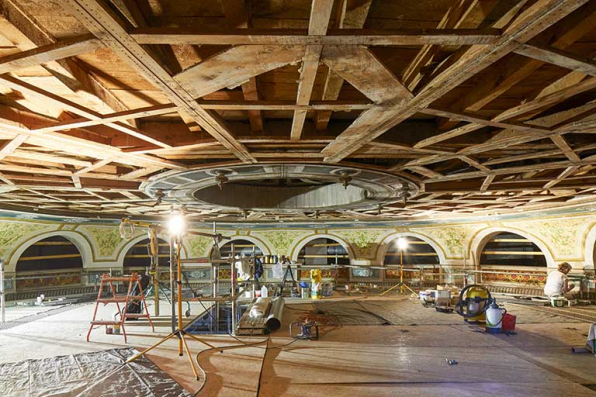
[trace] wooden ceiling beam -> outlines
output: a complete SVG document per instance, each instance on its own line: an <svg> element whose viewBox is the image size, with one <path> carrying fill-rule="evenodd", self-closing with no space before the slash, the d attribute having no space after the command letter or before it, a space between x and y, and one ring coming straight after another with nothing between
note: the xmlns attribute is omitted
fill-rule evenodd
<svg viewBox="0 0 596 397"><path fill-rule="evenodd" d="M570 161L574 162L578 162L581 160L580 158L573 150L569 145L567 141L563 136L560 135L551 137L551 140L558 146L561 151Z"/></svg>
<svg viewBox="0 0 596 397"><path fill-rule="evenodd" d="M186 169L181 165L149 155L131 153L127 153L117 148L58 133L40 133L36 131L27 129L17 123L13 125L9 124L10 120L0 120L0 133L5 134L4 139L10 139L14 138L18 135L23 135L28 136L27 143L38 146L52 149L58 152L64 152L76 155L83 155L94 158L110 158L119 159L121 162L139 166L159 166L170 169Z"/></svg>
<svg viewBox="0 0 596 397"><path fill-rule="evenodd" d="M0 150L0 160L1 160L10 155L22 144L28 139L28 136L24 135L17 135L17 136L8 142L3 145Z"/></svg>
<svg viewBox="0 0 596 397"><path fill-rule="evenodd" d="M570 161L564 161L548 162L523 166L499 168L490 170L491 174L498 175L504 175L524 173L529 171L536 170L540 171L570 167L574 166L596 164L596 159L588 161L582 159L580 162L574 163ZM482 171L475 171L473 172L469 172L446 175L440 178L425 180L425 183L429 183L447 181L469 179L486 177L487 173Z"/></svg>
<svg viewBox="0 0 596 397"><path fill-rule="evenodd" d="M127 110L126 106L94 75L83 69L80 64L72 59L65 58L43 64L43 68L53 76L57 83L73 94L92 104L93 109L98 112L105 111L106 106L116 112ZM2 29L2 34L15 44L22 51L26 51L56 43L58 40L47 31L33 16L28 13L14 0L3 0L0 4L0 22Z"/></svg>
<svg viewBox="0 0 596 397"><path fill-rule="evenodd" d="M11 76L5 75L0 77L0 84L17 91L24 92L30 95L37 96L43 100L51 102L66 110L87 118L96 120L101 119L101 115L76 103L70 101L52 93L41 89ZM141 131L133 127L117 122L106 122L105 125L117 130L160 147L171 147L169 145L147 136Z"/></svg>
<svg viewBox="0 0 596 397"><path fill-rule="evenodd" d="M373 0L345 0L341 2L341 14L339 17L338 27L341 29L362 29L367 18L370 7ZM343 78L331 70L328 69L321 99L333 101L338 99L344 81ZM330 111L320 111L315 114L315 129L318 131L326 131L332 112Z"/></svg>
<svg viewBox="0 0 596 397"><path fill-rule="evenodd" d="M12 72L25 68L35 66L65 58L73 57L82 54L94 51L103 47L103 44L97 39L91 35L85 35L66 39L50 44L0 58L0 74Z"/></svg>
<svg viewBox="0 0 596 397"><path fill-rule="evenodd" d="M515 50L517 54L562 67L567 69L581 72L592 76L596 76L596 63L588 58L583 57L561 50L551 47L536 46L524 44Z"/></svg>
<svg viewBox="0 0 596 397"><path fill-rule="evenodd" d="M413 147L422 148L471 132L475 131L485 126L490 126L504 128L508 131L513 130L523 131L530 133L523 135L518 135L515 139L522 139L522 142L526 142L558 135L563 132L567 132L572 128L585 127L578 122L572 126L558 128L556 131L533 121L529 121L525 123L513 123L504 121L519 116L537 109L543 109L565 100L573 96L596 88L596 78L590 78L572 86L536 99L532 101L523 103L513 108L507 110L490 120L485 119L467 114L426 108L419 111L420 112L437 115L454 119L459 119L472 122L465 126L430 137L420 141Z"/></svg>
<svg viewBox="0 0 596 397"><path fill-rule="evenodd" d="M485 179L483 182L481 188L480 186L480 191L484 192L487 191L491 184L494 180L496 176L495 174L489 174Z"/></svg>
<svg viewBox="0 0 596 397"><path fill-rule="evenodd" d="M72 14L85 25L87 29L118 55L128 62L143 77L166 95L172 103L176 104L179 108L194 119L198 124L219 141L244 162L251 163L256 162L244 146L237 142L233 135L221 117L200 107L191 94L187 91L157 62L132 38L108 8L106 8L96 0L65 0L60 3L68 13Z"/></svg>
<svg viewBox="0 0 596 397"><path fill-rule="evenodd" d="M221 0L222 7L227 20L230 20L229 26L233 29L245 29L249 28L251 14L250 7L250 2L245 0ZM241 87L245 101L258 101L260 98L258 90L257 77L250 77L246 83L242 83ZM247 113L251 126L252 132L260 132L264 131L264 121L262 112L259 110L248 110Z"/></svg>
<svg viewBox="0 0 596 397"><path fill-rule="evenodd" d="M332 163L339 161L365 144L373 140L391 128L423 109L466 80L516 49L520 43L525 43L587 2L587 0L574 0L563 2L555 0L538 0L509 25L497 42L489 46L473 46L454 64L439 75L427 85L412 99L398 106L393 111L371 114L372 110L365 112L324 151L328 156L324 161ZM376 121L370 118L375 117Z"/></svg>
<svg viewBox="0 0 596 397"><path fill-rule="evenodd" d="M553 187L561 182L566 178L571 175L576 171L578 170L579 166L573 165L572 165L568 167L557 176L557 178L552 181L545 184L543 188L545 189L549 189Z"/></svg>
<svg viewBox="0 0 596 397"><path fill-rule="evenodd" d="M210 31L180 28L149 28L145 29L132 29L131 34L132 38L139 44L159 44L178 45L182 44L199 45L264 45L281 46L330 45L399 46L432 44L437 45L481 45L494 44L499 38L501 31L497 29L457 29L391 30L333 29L328 31L327 35L311 35L305 30L279 29L242 29L223 31Z"/></svg>
<svg viewBox="0 0 596 397"><path fill-rule="evenodd" d="M518 60L504 60L496 65L499 67L493 69L495 73L489 73L483 76L483 78L465 98L462 98L461 108L467 111L478 111L510 89L525 79L529 77L545 63L532 59L520 59ZM567 19L558 27L559 31L554 41L549 46L556 49L565 49L583 36L591 31L596 23L596 4L592 2L585 7L575 13Z"/></svg>
<svg viewBox="0 0 596 397"><path fill-rule="evenodd" d="M408 89L413 92L416 88L422 77L421 73L421 69L425 67L432 62L435 56L441 51L441 47L428 44L423 46L405 70L403 74L403 80ZM469 13L478 5L479 0L456 0L448 10L439 23L436 29L458 29ZM496 6L496 2L488 2L484 5L487 10L483 10L486 14L490 13L492 7Z"/></svg>
<svg viewBox="0 0 596 397"><path fill-rule="evenodd" d="M323 47L322 45L308 45L306 47L300 70L300 78L298 84L297 105L305 105L309 104L314 86ZM334 2L334 0L312 0L308 34L316 36L324 36L327 31ZM297 109L294 113L291 129L291 140L300 140L301 138L307 111Z"/></svg>
<svg viewBox="0 0 596 397"><path fill-rule="evenodd" d="M304 55L304 46L296 46L276 47L268 45L260 45L256 46L239 46L233 47L211 57L200 63L185 70L173 77L181 87L194 98L199 98L225 88L234 88L241 85L250 78L301 60Z"/></svg>

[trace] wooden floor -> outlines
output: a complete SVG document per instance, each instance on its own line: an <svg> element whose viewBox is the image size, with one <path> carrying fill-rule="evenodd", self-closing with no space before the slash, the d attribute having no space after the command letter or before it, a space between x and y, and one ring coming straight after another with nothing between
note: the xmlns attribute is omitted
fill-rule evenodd
<svg viewBox="0 0 596 397"><path fill-rule="evenodd" d="M201 375L201 381L194 380L186 357L178 357L175 341L157 349L149 357L191 392L206 396L393 396L397 395L454 396L596 396L596 358L588 354L577 355L570 352L570 346L584 346L589 323L567 322L558 317L556 323L538 316L528 324L520 317L516 335L491 335L475 332L476 328L464 323L455 315L444 315L423 307L417 301L360 297L368 302L390 305L397 315L407 316L410 325L391 325L357 326L330 324L323 328L320 341L294 341L288 335L287 325L312 310L312 304L299 300L288 300L282 329L269 337L240 338L246 343L263 342L254 346L245 346L228 336L208 336L204 339L220 347L229 346L237 347L218 353L195 341L190 342L190 347L207 376ZM124 345L122 336L106 335L102 329L93 330L90 344L84 340L94 305L88 304L0 332L0 363L107 349ZM149 346L168 332L168 319L164 316L154 335L142 321L128 326L129 344L138 348ZM458 365L449 366L445 359L457 359ZM193 316L200 311L193 307ZM167 313L165 303L162 310Z"/></svg>

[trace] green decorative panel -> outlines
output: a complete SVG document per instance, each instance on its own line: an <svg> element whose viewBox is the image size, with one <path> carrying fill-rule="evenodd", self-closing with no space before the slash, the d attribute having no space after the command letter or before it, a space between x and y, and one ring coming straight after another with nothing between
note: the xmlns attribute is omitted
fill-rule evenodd
<svg viewBox="0 0 596 397"><path fill-rule="evenodd" d="M272 254L282 255L286 256L290 255L293 242L308 234L297 231L279 231L270 231L254 233L255 236L259 235L263 237L267 240L272 244Z"/></svg>
<svg viewBox="0 0 596 397"><path fill-rule="evenodd" d="M536 236L548 246L553 254L556 260L569 259L581 259L584 255L584 251L582 246L584 231L584 227L590 220L594 221L594 218L584 217L576 217L557 220L553 220L535 221L511 224L514 227Z"/></svg>
<svg viewBox="0 0 596 397"><path fill-rule="evenodd" d="M485 225L475 225L473 226L463 225L461 226L429 227L425 228L411 229L413 232L427 236L438 244L444 251L447 258L451 259L455 258L460 259L464 257L464 253L467 248L468 244L477 230L481 229Z"/></svg>
<svg viewBox="0 0 596 397"><path fill-rule="evenodd" d="M0 222L0 251L2 255L7 256L8 253L12 251L13 246L24 237L28 236L32 237L46 231L56 230L56 225L38 224L25 222L21 223L5 222Z"/></svg>
<svg viewBox="0 0 596 397"><path fill-rule="evenodd" d="M378 245L376 243L380 236L387 233L387 230L369 229L363 229L359 230L334 230L330 231L330 234L339 236L344 240L356 251L356 257L361 258L373 258Z"/></svg>
<svg viewBox="0 0 596 397"><path fill-rule="evenodd" d="M85 226L81 231L90 236L94 242L93 247L98 257L115 259L118 253L117 251L119 247L124 241L121 237L118 228L112 227L107 228L105 227Z"/></svg>
<svg viewBox="0 0 596 397"><path fill-rule="evenodd" d="M191 235L187 235L185 239L187 247L189 248L189 256L193 258L202 257L209 254L209 252L214 242L213 238L202 236Z"/></svg>

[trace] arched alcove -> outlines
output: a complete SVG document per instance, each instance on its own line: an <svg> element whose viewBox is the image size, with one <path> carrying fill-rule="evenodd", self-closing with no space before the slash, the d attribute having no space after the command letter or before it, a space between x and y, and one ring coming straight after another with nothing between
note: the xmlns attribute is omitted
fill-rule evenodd
<svg viewBox="0 0 596 397"><path fill-rule="evenodd" d="M307 238L299 243L295 248L293 252L293 261L297 262L306 267L300 271L300 278L309 278L311 266L320 267L324 279L349 280L349 268L332 268L333 265L349 265L354 256L348 244L340 239L333 236L325 235L315 235Z"/></svg>
<svg viewBox="0 0 596 397"><path fill-rule="evenodd" d="M389 244L385 253L383 264L386 265L401 265L399 264L420 266L427 265L436 265L440 263L439 255L433 247L428 242L413 236L404 236L399 238L404 240L407 247L401 250L397 243L398 239L395 239L393 243Z"/></svg>
<svg viewBox="0 0 596 397"><path fill-rule="evenodd" d="M225 240L220 243L220 253L222 258L226 258L230 255L234 256L234 255L238 254L246 256L250 256L255 255L259 257L263 256L265 254L265 250L263 249L261 244L253 239L240 237L238 238L233 238L230 240Z"/></svg>
<svg viewBox="0 0 596 397"><path fill-rule="evenodd" d="M547 267L552 268L557 267L551 252L543 242L531 235L521 230L510 228L488 228L479 232L470 243L470 247L471 257L473 258L477 268L480 267L482 253L486 245L492 238L501 233L509 233L518 235L536 245L543 254L546 261Z"/></svg>
<svg viewBox="0 0 596 397"><path fill-rule="evenodd" d="M23 250L16 260L15 270L16 274L16 287L18 291L24 290L54 288L58 286L75 285L82 283L82 271L84 264L83 256L76 245L69 239L60 235L54 235L34 241Z"/></svg>
<svg viewBox="0 0 596 397"><path fill-rule="evenodd" d="M479 264L481 268L485 266L503 266L524 267L545 268L547 265L545 255L537 245L530 240L518 234L510 232L502 232L492 236L486 243L480 253L480 259Z"/></svg>
<svg viewBox="0 0 596 397"><path fill-rule="evenodd" d="M585 256L584 261L584 270L592 273L596 272L596 225L591 228L587 234L585 239L584 256Z"/></svg>
<svg viewBox="0 0 596 397"><path fill-rule="evenodd" d="M479 272L476 277L476 282L498 286L503 285L531 287L541 289L545 281L548 267L554 266L554 260L549 250L543 243L522 231L493 229L483 231L474 239L472 247L476 262L476 267Z"/></svg>
<svg viewBox="0 0 596 397"><path fill-rule="evenodd" d="M307 242L298 250L297 261L307 266L319 266L344 265L350 264L350 256L347 250L340 242L335 239L327 237L320 237Z"/></svg>
<svg viewBox="0 0 596 397"><path fill-rule="evenodd" d="M413 240L415 239L421 241L420 246L423 243L429 246L437 254L438 264L443 264L447 263L446 255L442 248L434 241L426 236L416 233L409 232L405 233L394 233L387 236L382 240L378 253L378 262L383 263L387 254L390 250L395 249L395 244L399 238L404 238Z"/></svg>
<svg viewBox="0 0 596 397"><path fill-rule="evenodd" d="M151 262L151 258L149 246L150 238L145 238L138 241L128 248L124 256L122 264L126 273L130 273L130 270L135 269L146 268L150 266ZM158 238L158 258L160 266L169 266L169 255L170 251L168 242L162 239Z"/></svg>
<svg viewBox="0 0 596 397"><path fill-rule="evenodd" d="M355 255L349 244L345 241L338 237L334 235L326 234L317 234L315 235L311 235L299 241L291 250L291 254L290 256L293 261L299 261L299 257L302 249L313 241L319 239L327 239L332 240L332 243L336 243L340 245L347 252L348 258L352 260L355 259Z"/></svg>
<svg viewBox="0 0 596 397"><path fill-rule="evenodd" d="M409 280L415 283L422 284L424 279L421 273L434 274L428 278L429 283L432 279L432 284L440 283L439 275L435 276L433 275L439 270L437 266L441 263L439 254L430 242L419 237L411 235L403 235L395 237L386 244L384 252L383 265L387 267L385 274L386 279L390 280L400 278L400 272L397 267L403 265L404 270L403 275L404 279Z"/></svg>

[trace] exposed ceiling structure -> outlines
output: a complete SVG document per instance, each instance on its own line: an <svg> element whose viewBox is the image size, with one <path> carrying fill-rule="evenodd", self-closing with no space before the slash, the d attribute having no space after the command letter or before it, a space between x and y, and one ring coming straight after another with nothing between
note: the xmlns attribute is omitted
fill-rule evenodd
<svg viewBox="0 0 596 397"><path fill-rule="evenodd" d="M442 0L413 2L408 0L137 0L0 0L0 208L84 216L156 216L169 212L176 201L166 190L162 201L139 188L160 178L160 174L252 164L324 165L388 173L413 183L417 194L381 206L317 211L276 211L271 209L189 208L190 215L202 220L390 219L516 212L596 202L596 0Z"/></svg>

